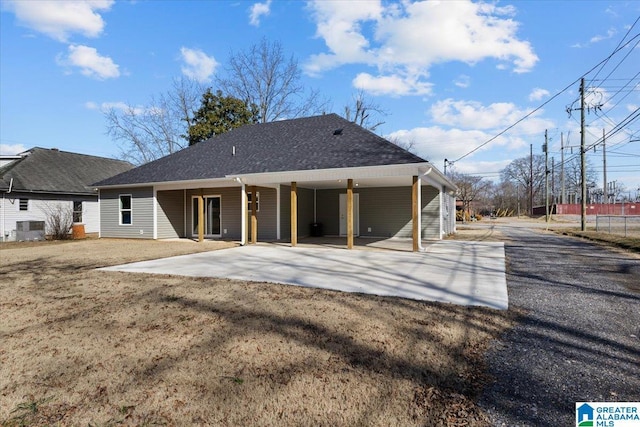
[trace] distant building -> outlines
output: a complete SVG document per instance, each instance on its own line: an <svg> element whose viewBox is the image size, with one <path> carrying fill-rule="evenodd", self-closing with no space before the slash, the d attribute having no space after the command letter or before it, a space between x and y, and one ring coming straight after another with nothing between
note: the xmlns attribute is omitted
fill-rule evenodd
<svg viewBox="0 0 640 427"><path fill-rule="evenodd" d="M86 233L99 233L99 223L98 191L92 184L129 170L133 167L130 163L118 160L36 147L14 156L0 156L0 232L2 241L16 240L17 221L46 221L47 213L59 206L66 208L73 212L74 222L84 224Z"/></svg>

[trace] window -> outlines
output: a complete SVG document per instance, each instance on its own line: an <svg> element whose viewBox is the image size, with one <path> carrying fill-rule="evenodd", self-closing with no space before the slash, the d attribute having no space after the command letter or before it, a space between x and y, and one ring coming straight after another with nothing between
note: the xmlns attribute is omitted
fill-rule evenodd
<svg viewBox="0 0 640 427"><path fill-rule="evenodd" d="M76 223L81 223L82 221L82 216L83 206L82 201L73 201L73 222Z"/></svg>
<svg viewBox="0 0 640 427"><path fill-rule="evenodd" d="M247 209L250 213L251 211L252 198L252 194L251 192L247 192L247 201L248 199ZM260 193L258 192L256 192L256 212L259 212L260 210Z"/></svg>
<svg viewBox="0 0 640 427"><path fill-rule="evenodd" d="M28 211L29 203L29 199L25 199L21 198L20 200L19 198L19 210L22 211Z"/></svg>
<svg viewBox="0 0 640 427"><path fill-rule="evenodd" d="M120 225L132 225L132 195L120 195L119 199Z"/></svg>

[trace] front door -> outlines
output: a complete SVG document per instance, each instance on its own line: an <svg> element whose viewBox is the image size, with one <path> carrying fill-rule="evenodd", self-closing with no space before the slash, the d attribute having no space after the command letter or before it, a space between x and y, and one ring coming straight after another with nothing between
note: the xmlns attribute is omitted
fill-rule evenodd
<svg viewBox="0 0 640 427"><path fill-rule="evenodd" d="M339 228L340 236L347 236L347 194L340 194L339 205ZM353 197L353 218L354 236L359 236L359 194L354 192Z"/></svg>
<svg viewBox="0 0 640 427"><path fill-rule="evenodd" d="M204 231L205 237L221 237L221 196L204 196ZM194 196L192 199L192 225L193 223L192 232L193 237L198 237L198 197Z"/></svg>

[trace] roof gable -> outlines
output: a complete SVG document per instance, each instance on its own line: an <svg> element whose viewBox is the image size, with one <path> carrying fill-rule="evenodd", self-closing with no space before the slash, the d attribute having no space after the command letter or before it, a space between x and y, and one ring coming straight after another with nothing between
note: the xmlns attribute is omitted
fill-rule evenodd
<svg viewBox="0 0 640 427"><path fill-rule="evenodd" d="M327 169L414 163L421 163L426 161L381 137L335 114L317 116L259 124L246 125L197 144L98 183L99 186L183 181L220 178L231 175L272 172Z"/></svg>
<svg viewBox="0 0 640 427"><path fill-rule="evenodd" d="M93 183L102 180L129 170L133 167L130 163L124 161L61 151L36 147L24 153L23 157L0 168L0 187L6 190L11 185L12 191L23 191L47 193L85 194L95 194Z"/></svg>

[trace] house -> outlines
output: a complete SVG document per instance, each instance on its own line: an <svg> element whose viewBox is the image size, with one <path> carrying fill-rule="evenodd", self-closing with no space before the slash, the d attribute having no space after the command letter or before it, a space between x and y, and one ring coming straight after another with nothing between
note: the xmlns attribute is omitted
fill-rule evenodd
<svg viewBox="0 0 640 427"><path fill-rule="evenodd" d="M74 222L83 223L87 233L99 233L98 190L90 184L132 169L133 165L123 161L68 152L58 150L35 147L16 156L3 156L0 168L0 192L2 196L0 203L0 230L3 241L16 240L17 221L46 221L47 215L58 206L72 210Z"/></svg>
<svg viewBox="0 0 640 427"><path fill-rule="evenodd" d="M100 236L126 238L216 238L238 240L243 244L261 241L289 241L295 246L299 237L313 235L344 236L350 248L354 237L396 237L413 238L414 250L419 250L421 239L439 239L455 230L455 186L430 163L375 134L334 114L318 116L243 126L157 160L97 183L100 193Z"/></svg>

